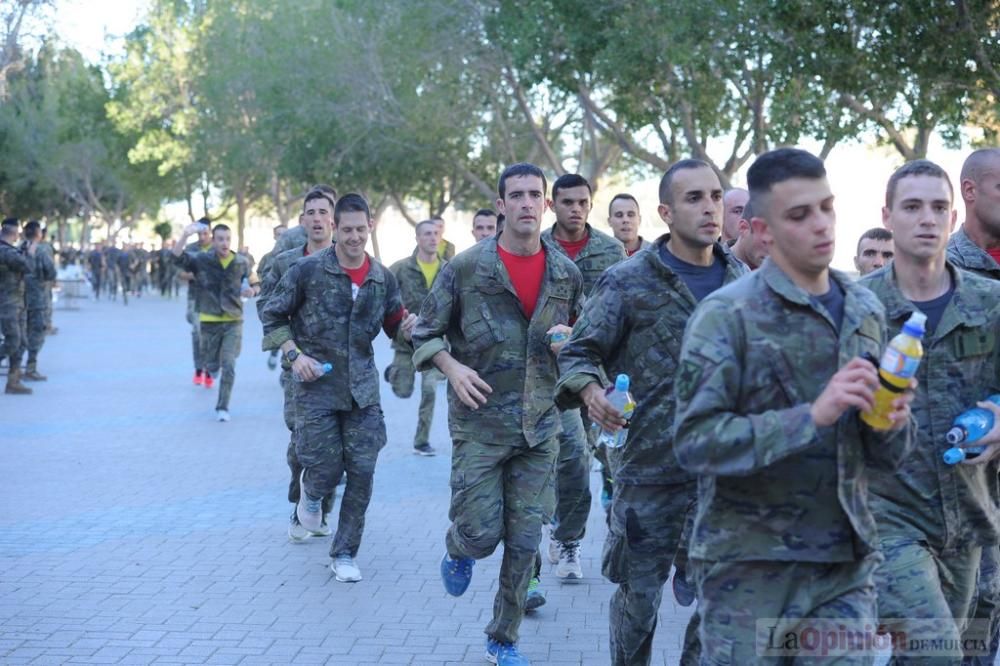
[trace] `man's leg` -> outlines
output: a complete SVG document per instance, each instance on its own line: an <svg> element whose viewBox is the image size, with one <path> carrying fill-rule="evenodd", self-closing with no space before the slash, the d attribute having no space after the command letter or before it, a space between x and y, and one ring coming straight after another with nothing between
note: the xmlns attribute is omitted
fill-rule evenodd
<svg viewBox="0 0 1000 666"><path fill-rule="evenodd" d="M221 380L216 408L218 410L228 410L229 403L235 380L235 364L241 350L242 328L242 321L217 324L222 330L219 351L219 362L221 369Z"/></svg>
<svg viewBox="0 0 1000 666"><path fill-rule="evenodd" d="M429 440L436 397L436 387L442 376L438 370L432 369L421 373L421 397L418 412L418 421L416 433L414 439L414 447L419 447L423 445L429 445Z"/></svg>
<svg viewBox="0 0 1000 666"><path fill-rule="evenodd" d="M321 498L333 493L338 481L344 473L344 445L339 413L325 407L323 400L314 397L302 390L295 390L295 413L296 449L297 459L303 470L301 479L304 485L300 490L312 499Z"/></svg>
<svg viewBox="0 0 1000 666"><path fill-rule="evenodd" d="M453 447L450 483L452 494L449 512L450 525L446 534L446 546L449 557L453 559L465 558L482 559L493 553L504 534L504 497L503 493L504 473L504 464L508 458L516 453L516 447L478 442L454 440Z"/></svg>
<svg viewBox="0 0 1000 666"><path fill-rule="evenodd" d="M374 473L379 452L386 444L386 433L383 413L380 405L372 405L364 408L356 407L348 412L337 412L343 444L343 457L347 478L341 504L337 528L330 550L330 555L335 558L341 555L356 556L362 539L366 512L372 496Z"/></svg>
<svg viewBox="0 0 1000 666"><path fill-rule="evenodd" d="M673 558L681 539L686 514L691 509L696 491L694 483L678 485L646 486L616 484L609 526L602 559L602 572L608 580L619 585L611 599L609 610L611 660L614 665L649 664L663 586L668 579Z"/></svg>
<svg viewBox="0 0 1000 666"><path fill-rule="evenodd" d="M286 462L290 471L290 477L287 498L293 505L290 521L289 536L293 541L300 541L307 537L310 533L299 526L295 508L300 498L300 478L303 468L298 458L296 447L297 438L295 420L295 402L293 392L294 383L291 377L290 371L283 369L279 377L279 382L283 392L283 418L290 435L286 450ZM333 502L333 494L323 497L322 510L324 523L331 510Z"/></svg>
<svg viewBox="0 0 1000 666"><path fill-rule="evenodd" d="M8 372L5 393L12 394L31 394L32 390L22 384L20 380L21 374L22 344L20 320L20 312L16 310L7 310L0 318L0 329L2 329L3 341L2 349L3 355L8 361Z"/></svg>
<svg viewBox="0 0 1000 666"><path fill-rule="evenodd" d="M529 582L535 571L537 551L540 542L543 519L553 511L555 464L559 445L556 437L532 447L516 448L504 463L502 478L503 555L499 578L499 587L495 599L492 619L484 633L500 643L517 643L518 631L523 615Z"/></svg>
<svg viewBox="0 0 1000 666"><path fill-rule="evenodd" d="M560 555L557 576L564 579L578 579L582 577L579 561L579 545L584 536L591 503L590 480L590 461L585 430L579 409L560 412L562 430L558 438L559 446L557 469L555 523L553 538L559 543Z"/></svg>
<svg viewBox="0 0 1000 666"><path fill-rule="evenodd" d="M973 622L962 638L973 641L986 641L989 651L989 655L968 655L962 663L978 666L991 666L995 664L1000 644L1000 546L993 545L982 548L981 559L976 588L976 601ZM983 625L988 628L984 632Z"/></svg>
<svg viewBox="0 0 1000 666"><path fill-rule="evenodd" d="M191 326L191 334L193 359L195 371L200 373L205 367L201 357L200 324L196 307L195 299L189 298L187 305L186 319Z"/></svg>
<svg viewBox="0 0 1000 666"><path fill-rule="evenodd" d="M43 381L47 378L38 372L37 365L39 352L44 344L47 327L44 308L27 310L26 331L27 365L24 378L35 381Z"/></svg>

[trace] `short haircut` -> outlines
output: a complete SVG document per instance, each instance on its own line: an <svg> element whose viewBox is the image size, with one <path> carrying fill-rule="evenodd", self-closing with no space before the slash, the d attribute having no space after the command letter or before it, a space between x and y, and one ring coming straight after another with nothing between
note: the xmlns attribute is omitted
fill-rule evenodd
<svg viewBox="0 0 1000 666"><path fill-rule="evenodd" d="M426 219L417 223L415 226L416 233L419 235L421 228L426 225L431 225L437 228L438 222L434 219Z"/></svg>
<svg viewBox="0 0 1000 666"><path fill-rule="evenodd" d="M483 216L488 217L493 217L495 218L499 215L491 209L482 208L474 212L473 219Z"/></svg>
<svg viewBox="0 0 1000 666"><path fill-rule="evenodd" d="M335 197L325 190L323 190L317 187L310 190L306 195L303 202L303 212L306 208L307 204L311 201L319 199L325 199L330 205L331 210L336 206Z"/></svg>
<svg viewBox="0 0 1000 666"><path fill-rule="evenodd" d="M868 230L861 235L858 241L856 249L856 256L860 256L861 250L861 245L863 241L869 239L877 241L892 241L893 237L891 231L881 227L876 227Z"/></svg>
<svg viewBox="0 0 1000 666"><path fill-rule="evenodd" d="M593 190L591 184L582 176L578 174L563 174L556 179L552 186L552 198L554 199L560 190L578 187L586 187L589 194L593 195Z"/></svg>
<svg viewBox="0 0 1000 666"><path fill-rule="evenodd" d="M204 216L195 221L197 222L195 223L202 224L203 224L211 228L211 221L208 217Z"/></svg>
<svg viewBox="0 0 1000 666"><path fill-rule="evenodd" d="M0 225L0 233L5 236L12 236L16 235L20 228L20 224L18 218L9 217L4 219Z"/></svg>
<svg viewBox="0 0 1000 666"><path fill-rule="evenodd" d="M633 202L638 210L639 206L638 202L634 196L628 193L618 193L610 200L609 205L608 211L609 217L612 213L612 208L615 201L622 200L627 200Z"/></svg>
<svg viewBox="0 0 1000 666"><path fill-rule="evenodd" d="M334 210L334 219L335 225L339 225L341 216L344 212L361 212L365 213L367 219L371 221L371 215L369 205L366 199L361 194L355 193L349 193L337 200Z"/></svg>
<svg viewBox="0 0 1000 666"><path fill-rule="evenodd" d="M231 231L229 226L225 224L220 223L215 225L212 229L212 237L215 238L216 232L219 231Z"/></svg>
<svg viewBox="0 0 1000 666"><path fill-rule="evenodd" d="M26 238L34 238L40 236L41 226L39 222L34 220L31 220L25 224L23 228L23 232Z"/></svg>
<svg viewBox="0 0 1000 666"><path fill-rule="evenodd" d="M979 149L971 153L966 159L963 165L960 175L960 181L970 180L978 185L985 174L992 166L1000 164L1000 148L993 147Z"/></svg>
<svg viewBox="0 0 1000 666"><path fill-rule="evenodd" d="M887 208L892 209L896 191L899 181L906 177L927 176L941 178L947 183L950 197L954 202L954 194L952 184L946 171L934 162L924 159L918 159L906 163L896 170L890 177L887 184L885 198L885 204Z"/></svg>
<svg viewBox="0 0 1000 666"><path fill-rule="evenodd" d="M334 202L338 199L336 190L332 186L325 184L316 184L309 190L318 190L329 195Z"/></svg>
<svg viewBox="0 0 1000 666"><path fill-rule="evenodd" d="M506 181L508 178L522 176L536 176L541 178L543 186L543 196L546 192L547 188L547 181L544 174L540 168L533 164L525 162L521 162L506 167L499 177L498 184L498 194L500 199L504 199L506 192Z"/></svg>
<svg viewBox="0 0 1000 666"><path fill-rule="evenodd" d="M798 178L816 180L826 178L826 170L822 160L807 151L794 148L780 148L760 155L748 169L747 179L751 202L759 217L764 207L761 198L766 196L775 184Z"/></svg>
<svg viewBox="0 0 1000 666"><path fill-rule="evenodd" d="M673 203L672 182L675 176L679 171L691 169L712 168L707 162L697 159L684 159L675 163L669 167L661 178L658 190L659 202L672 207Z"/></svg>

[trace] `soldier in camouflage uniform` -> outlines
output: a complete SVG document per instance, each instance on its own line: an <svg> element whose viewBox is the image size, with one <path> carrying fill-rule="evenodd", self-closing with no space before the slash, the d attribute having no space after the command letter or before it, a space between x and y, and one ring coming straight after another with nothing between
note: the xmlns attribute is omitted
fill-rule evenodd
<svg viewBox="0 0 1000 666"><path fill-rule="evenodd" d="M270 270L272 259L279 255L273 250L264 254L261 259L258 266L258 275L261 282L261 289L263 289L263 283L267 274ZM279 363L279 351L276 349L270 351L268 356L267 363L269 369L275 369ZM276 243L289 228L283 223L273 228L273 238ZM258 312L260 312L262 307L258 299ZM300 213L299 219L300 227L302 224L302 216Z"/></svg>
<svg viewBox="0 0 1000 666"><path fill-rule="evenodd" d="M300 498L296 508L299 521L307 530L317 531L322 525L322 498L331 494L345 469L347 477L336 533L331 546L332 570L339 582L361 581L361 573L354 559L360 546L378 453L387 440L379 393L379 380L371 342L382 328L390 338L409 335L416 317L405 312L394 275L364 252L372 222L367 202L358 194L348 194L337 201L334 214L338 244L293 263L270 295L262 313L265 349L280 348L301 382L295 382L297 456L302 468ZM323 373L322 363L332 364L332 371Z"/></svg>
<svg viewBox="0 0 1000 666"><path fill-rule="evenodd" d="M215 415L220 422L230 421L229 402L235 379L235 362L241 350L243 305L241 297L252 297L253 291L249 286L249 267L245 259L230 249L231 232L228 226L219 223L211 230L212 250L205 252L183 252L184 242L191 233L201 233L201 225L197 223L188 227L173 250L177 263L181 269L193 274L197 285L197 307L201 346L201 358L204 368L206 384L213 373L222 371Z"/></svg>
<svg viewBox="0 0 1000 666"><path fill-rule="evenodd" d="M309 241L301 247L288 250L272 257L270 253L260 260L264 270L261 290L256 302L258 314L263 322L263 311L275 289L292 265L305 257L316 254L332 245L334 201L325 192L314 190L308 193L304 200L300 223L309 232ZM283 360L279 382L283 392L283 417L290 436L286 451L286 460L291 473L288 491L288 501L297 506L300 498L300 478L303 467L298 458L295 420L294 382L291 375L291 364ZM331 510L334 498L332 493L323 497L321 528L315 531L306 530L301 524L293 506L288 529L288 539L294 543L301 543L312 536L329 536L331 532L327 524L327 517ZM273 351L276 355L280 351L274 347Z"/></svg>
<svg viewBox="0 0 1000 666"><path fill-rule="evenodd" d="M194 384L199 385L205 384L210 387L212 381L210 376L205 376L205 364L201 354L200 321L197 308L198 298L198 281L190 272L182 272L180 278L187 280L187 301L186 320L191 326L192 349L195 372L193 380ZM202 218L196 223L203 225L198 232L198 239L185 247L181 242L175 243L170 253L177 256L177 249L181 248L185 254L195 254L201 252L209 252L212 248L212 239L210 221L206 218Z"/></svg>
<svg viewBox="0 0 1000 666"><path fill-rule="evenodd" d="M874 518L868 504L868 465L894 470L913 447L907 393L893 401L891 430L878 432L861 422L858 411L871 409L879 377L873 365L860 357L866 352L878 356L886 343L884 310L872 293L828 266L833 256L835 215L822 161L804 151L785 148L759 156L748 172L755 222L770 245L770 257L759 270L709 295L698 307L685 329L675 386L677 402L673 450L682 468L699 476L696 518L690 544L690 564L698 589L702 663L765 663L765 657L810 657L817 653L796 653L790 636L833 620L855 632L876 616L873 572L881 558ZM870 653L835 655L840 663L871 663Z"/></svg>
<svg viewBox="0 0 1000 666"><path fill-rule="evenodd" d="M722 187L716 173L704 162L684 159L665 173L662 180L660 213L672 232L656 240L653 249L608 269L589 296L571 338L558 356L561 373L555 397L560 406L588 405L590 415L599 425L615 428L624 423L605 397L604 378L627 373L637 405L624 447L607 451L616 491L613 498L603 564L604 575L619 586L610 603L610 645L613 665L649 664L663 586L669 575L673 556L679 545L684 524L695 497L695 477L677 466L668 434L673 429L673 386L680 343L687 320L705 293L742 276L748 271L716 242L722 214ZM697 664L696 614L689 629L683 661ZM688 264L677 270L679 260Z"/></svg>
<svg viewBox="0 0 1000 666"><path fill-rule="evenodd" d="M949 261L955 266L994 280L1000 280L1000 191L1000 148L989 148L975 151L966 159L961 172L960 192L965 205L966 216L962 227L950 239L947 250ZM970 656L966 661L971 664L994 665L1000 646L1000 547L984 547L978 581L975 619L988 622L989 628L989 656Z"/></svg>
<svg viewBox="0 0 1000 666"><path fill-rule="evenodd" d="M58 328L53 326L53 291L56 284L57 276L51 280L45 282L44 286L45 292L45 313L46 335L54 335L58 333ZM47 256L53 267L56 267L55 250L48 238L48 230L45 226L41 232L41 241L38 246L38 251L43 253ZM67 265L67 252L60 253L62 267Z"/></svg>
<svg viewBox="0 0 1000 666"><path fill-rule="evenodd" d="M419 312L420 307L441 267L448 262L439 257L437 249L440 238L440 229L433 220L424 220L416 226L417 253L397 262L390 267L398 282L404 307L411 312ZM435 367L421 373L421 396L418 411L418 423L413 443L415 455L433 456L436 452L429 442L437 385L443 378ZM405 399L412 395L415 381L415 370L412 359L413 350L411 344L393 344L395 354L393 361L386 371L386 376L396 396Z"/></svg>
<svg viewBox="0 0 1000 666"><path fill-rule="evenodd" d="M308 239L308 234L306 229L301 225L293 227L282 233L276 240L275 245L272 251L272 256L276 256L282 252L304 245ZM323 184L319 184L312 187L310 191L319 190L328 194L333 201L336 202L337 196L335 189L328 185Z"/></svg>
<svg viewBox="0 0 1000 666"><path fill-rule="evenodd" d="M579 311L584 281L575 265L552 244L540 239L540 224L546 205L544 175L536 166L522 163L508 167L499 178L497 208L508 217L502 234L481 241L443 267L422 306L414 337L414 363L419 371L436 366L449 378L449 423L453 444L450 520L441 572L446 591L455 596L463 595L471 579L474 560L489 557L503 540L504 550L492 619L486 628L488 659L498 664L528 664L517 648L518 632L541 537L541 522L552 513L554 471L558 448L559 419L552 395L558 372L549 337L552 332L566 332Z"/></svg>
<svg viewBox="0 0 1000 666"><path fill-rule="evenodd" d="M48 378L39 372L37 366L39 353L44 343L47 330L47 322L46 315L49 305L47 301L50 297L46 286L56 279L56 269L51 257L39 248L31 259L32 270L25 275L24 292L25 302L23 312L25 337L22 342L22 356L25 349L28 355L26 367L22 378L29 381L44 381ZM38 244L41 239L41 227L37 221L32 221L24 226L22 250L26 255L29 244Z"/></svg>
<svg viewBox="0 0 1000 666"><path fill-rule="evenodd" d="M614 196L609 204L608 224L612 229L614 237L624 246L627 256L632 256L640 250L651 246L653 244L639 236L639 228L641 224L641 214L638 202L630 193L619 193Z"/></svg>
<svg viewBox="0 0 1000 666"><path fill-rule="evenodd" d="M32 272L37 250L36 243L29 243L26 248L18 248L13 244L17 241L20 224L16 218L6 218L0 226L0 335L2 335L2 356L8 360L8 376L4 393L16 395L31 394L32 390L21 383L21 364L25 334L23 326L23 317L26 276Z"/></svg>
<svg viewBox="0 0 1000 666"><path fill-rule="evenodd" d="M590 455L588 449L588 433L578 406L560 412L562 432L559 436L556 493L557 502L549 550L549 561L557 565L556 576L564 580L577 580L583 577L580 561L580 543L584 536L591 503L590 480ZM542 233L543 240L560 250L574 262L583 276L585 297L589 296L600 276L611 266L627 258L621 242L589 226L588 218L592 205L592 189L588 181L578 174L566 174L557 178L552 187L552 207L556 217L555 224Z"/></svg>
<svg viewBox="0 0 1000 666"><path fill-rule="evenodd" d="M870 486L884 560L876 573L880 620L891 631L902 631L913 638L940 638L954 663L962 658L961 636L971 612L982 548L1000 543L996 461L987 463L988 454L966 464L947 466L941 456L947 445L943 436L956 416L1000 389L1000 347L996 340L1000 325L1000 284L956 268L946 261L946 242L955 221L952 186L945 171L928 160L918 160L902 166L889 180L882 221L893 232L895 257L888 266L868 275L860 283L873 291L886 308L890 337L897 334L914 310L927 314L924 354L917 376L919 383L912 409L917 423L916 448L894 475L873 475ZM906 648L898 645L897 656Z"/></svg>

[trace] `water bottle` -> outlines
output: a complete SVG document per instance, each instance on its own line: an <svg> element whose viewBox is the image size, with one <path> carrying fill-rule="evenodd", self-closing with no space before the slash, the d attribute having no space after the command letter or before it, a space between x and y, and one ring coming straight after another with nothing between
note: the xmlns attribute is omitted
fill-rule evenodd
<svg viewBox="0 0 1000 666"><path fill-rule="evenodd" d="M635 406L634 398L629 394L630 378L625 374L619 374L616 379L614 387L607 395L608 401L622 414L626 421L626 425L621 429L615 432L602 429L597 441L597 446L605 446L609 448L621 448L625 444L628 432L628 426L633 414Z"/></svg>
<svg viewBox="0 0 1000 666"><path fill-rule="evenodd" d="M549 336L549 340L550 344L557 344L565 341L569 339L569 334L565 332L561 331L556 331Z"/></svg>
<svg viewBox="0 0 1000 666"><path fill-rule="evenodd" d="M241 282L241 298L242 302L248 302L248 297L242 295L243 292L251 288L248 279L248 278L244 277Z"/></svg>
<svg viewBox="0 0 1000 666"><path fill-rule="evenodd" d="M946 441L953 446L943 453L944 462L949 465L954 465L968 458L973 458L985 450L986 446L980 446L961 448L957 445L964 443L968 444L979 440L994 427L994 416L992 412L986 409L977 407L966 411L954 419L953 426L946 434ZM995 394L986 399L990 402L1000 405L1000 394Z"/></svg>
<svg viewBox="0 0 1000 666"><path fill-rule="evenodd" d="M871 411L862 413L862 420L876 430L887 430L893 425L888 416L892 410L891 403L909 387L910 379L914 377L923 354L921 340L925 331L926 315L916 310L909 318L898 335L893 338L883 354L878 372L880 384L874 396L875 406Z"/></svg>
<svg viewBox="0 0 1000 666"><path fill-rule="evenodd" d="M332 363L322 363L314 359L311 360L313 370L322 376L331 372L333 368ZM292 376L293 380L299 383L306 383L313 380L306 380L299 375L294 371L292 371Z"/></svg>

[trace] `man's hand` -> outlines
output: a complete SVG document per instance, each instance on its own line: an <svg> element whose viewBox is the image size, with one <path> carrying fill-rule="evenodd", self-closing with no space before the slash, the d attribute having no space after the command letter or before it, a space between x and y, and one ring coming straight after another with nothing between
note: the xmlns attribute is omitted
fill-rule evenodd
<svg viewBox="0 0 1000 666"><path fill-rule="evenodd" d="M979 454L963 460L960 464L971 465L980 465L988 463L1000 456L1000 406L988 401L977 402L978 407L992 412L994 416L994 427L980 439L969 444L962 444L961 448L985 446L986 448Z"/></svg>
<svg viewBox="0 0 1000 666"><path fill-rule="evenodd" d="M567 325L557 324L546 331L546 335L551 339L550 348L556 356L561 349L567 342L571 334L573 329Z"/></svg>
<svg viewBox="0 0 1000 666"><path fill-rule="evenodd" d="M607 399L606 393L599 383L595 381L586 385L580 393L580 397L586 406L589 418L601 428L613 432L620 430L627 423L620 411L615 408Z"/></svg>
<svg viewBox="0 0 1000 666"><path fill-rule="evenodd" d="M293 373L299 377L304 382L313 382L322 375L316 369L320 364L313 358L301 352L293 362L291 368Z"/></svg>
<svg viewBox="0 0 1000 666"><path fill-rule="evenodd" d="M482 405L486 404L488 397L492 392L492 388L472 369L458 362L446 352L443 351L434 356L435 362L448 380L461 402L471 409L476 410ZM442 355L443 362L438 363L438 355Z"/></svg>
<svg viewBox="0 0 1000 666"><path fill-rule="evenodd" d="M401 331L405 340L410 341L418 318L416 314L409 313L407 310L404 310L404 317L400 325Z"/></svg>
<svg viewBox="0 0 1000 666"><path fill-rule="evenodd" d="M894 431L901 429L908 423L911 412L910 406L914 398L914 392L918 383L916 379L912 378L908 389L891 402L892 409L888 415L889 420L893 422L888 431Z"/></svg>
<svg viewBox="0 0 1000 666"><path fill-rule="evenodd" d="M811 405L810 412L814 423L820 427L833 425L845 411L853 407L863 411L870 411L874 406L874 393L879 384L877 370L869 361L856 357L835 373L819 396Z"/></svg>

